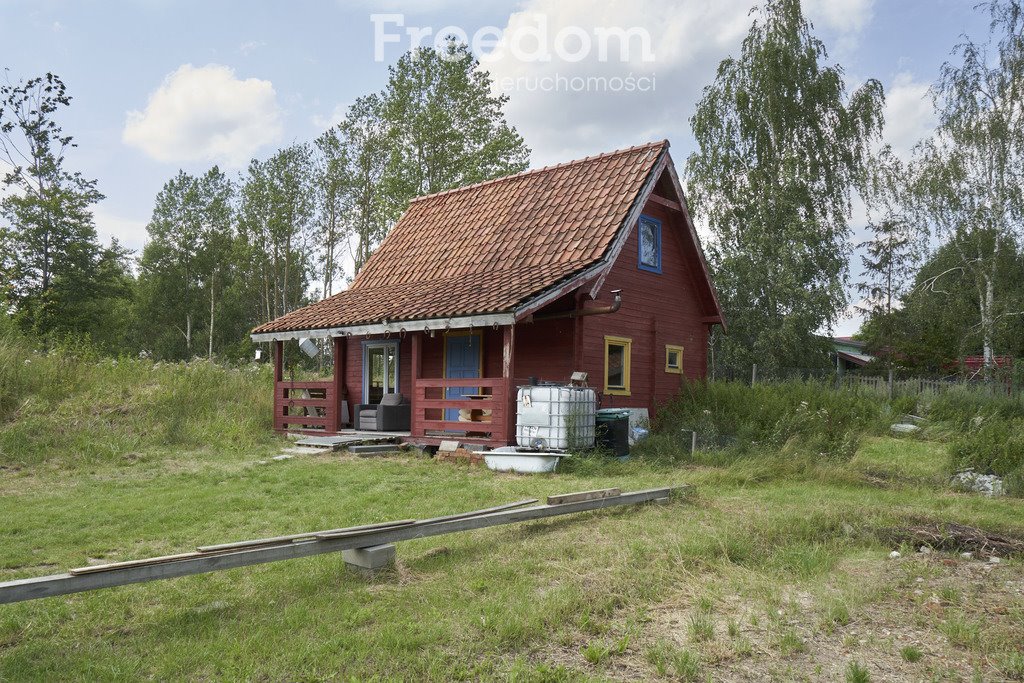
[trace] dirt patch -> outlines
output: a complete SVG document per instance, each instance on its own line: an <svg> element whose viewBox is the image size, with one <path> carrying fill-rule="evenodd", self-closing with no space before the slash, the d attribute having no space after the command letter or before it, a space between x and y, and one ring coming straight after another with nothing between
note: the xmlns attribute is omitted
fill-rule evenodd
<svg viewBox="0 0 1024 683"><path fill-rule="evenodd" d="M891 560L875 559L844 564L823 584L782 587L778 592L747 595L716 586L713 601L699 595L697 586L641 613L621 612L603 630L577 633L532 654L531 660L614 680L690 680L741 681L782 680L844 680L851 665L866 669L872 681L968 680L978 672L987 680L1007 680L1018 674L1005 665L1024 636L1024 567L1012 562L998 564L935 553Z"/></svg>

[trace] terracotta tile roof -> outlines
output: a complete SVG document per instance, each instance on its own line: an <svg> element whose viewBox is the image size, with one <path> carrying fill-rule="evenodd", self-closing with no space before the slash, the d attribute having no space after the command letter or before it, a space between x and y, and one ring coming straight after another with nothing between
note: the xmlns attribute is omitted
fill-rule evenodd
<svg viewBox="0 0 1024 683"><path fill-rule="evenodd" d="M416 199L357 276L350 289L255 328L254 333L279 332L403 320L410 320L508 311L601 259L612 243L668 142L661 141L501 178Z"/></svg>

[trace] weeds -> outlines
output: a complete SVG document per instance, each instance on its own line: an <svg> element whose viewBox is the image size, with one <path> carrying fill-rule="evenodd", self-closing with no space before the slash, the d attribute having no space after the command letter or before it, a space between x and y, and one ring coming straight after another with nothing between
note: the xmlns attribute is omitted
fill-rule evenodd
<svg viewBox="0 0 1024 683"><path fill-rule="evenodd" d="M900 649L900 654L903 660L909 663L915 663L919 661L923 658L923 653L917 646L909 645Z"/></svg>
<svg viewBox="0 0 1024 683"><path fill-rule="evenodd" d="M691 615L689 622L689 628L690 638L695 642L702 642L714 640L714 623L709 615L701 613Z"/></svg>
<svg viewBox="0 0 1024 683"><path fill-rule="evenodd" d="M158 450L206 448L235 451L272 441L271 420L272 380L270 367L253 365L239 370L202 361L163 364L141 359L102 359L85 347L62 347L45 354L34 352L12 338L0 338L0 465L27 466L52 460L67 466L119 461L125 454Z"/></svg>
<svg viewBox="0 0 1024 683"><path fill-rule="evenodd" d="M851 661L846 668L845 679L848 683L870 683L871 679L869 671L863 666L857 662Z"/></svg>

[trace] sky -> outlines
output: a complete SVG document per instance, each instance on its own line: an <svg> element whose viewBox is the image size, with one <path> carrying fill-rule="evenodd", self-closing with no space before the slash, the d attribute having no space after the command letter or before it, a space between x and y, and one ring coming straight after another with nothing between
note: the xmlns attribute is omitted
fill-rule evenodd
<svg viewBox="0 0 1024 683"><path fill-rule="evenodd" d="M12 82L52 71L63 78L74 100L59 120L79 146L67 156L70 167L98 180L106 199L96 208L96 225L104 242L114 236L130 249L141 251L156 192L180 169L200 173L216 163L233 174L243 171L251 158L265 158L282 146L311 140L340 119L350 102L385 85L388 67L417 39L428 45L436 36L454 33L475 44L499 91L510 96L505 113L532 149L531 164L538 167L667 137L677 166L695 149L688 121L721 60L737 53L750 24L752 0L633 0L599 3L589 0L522 0L513 3L464 0L238 2L51 0L0 0L0 62ZM903 156L935 126L928 90L962 34L983 39L988 20L973 8L976 0L804 0L804 9L834 61L842 65L851 91L870 78L878 78L886 89L886 138ZM853 222L855 243L864 240L864 208L857 206ZM835 333L851 334L861 322L855 317L842 320Z"/></svg>

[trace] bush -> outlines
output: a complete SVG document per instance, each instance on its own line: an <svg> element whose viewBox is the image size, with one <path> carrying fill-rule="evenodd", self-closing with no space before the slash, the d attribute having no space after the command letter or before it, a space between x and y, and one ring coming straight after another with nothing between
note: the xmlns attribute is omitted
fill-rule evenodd
<svg viewBox="0 0 1024 683"><path fill-rule="evenodd" d="M955 438L950 449L954 471L971 468L980 473L989 473L1005 476L1024 467L1024 419L1007 419L996 416L990 416L972 424L960 435Z"/></svg>
<svg viewBox="0 0 1024 683"><path fill-rule="evenodd" d="M891 410L885 400L878 395L845 388L837 389L827 382L811 381L790 381L750 386L735 382L687 382L677 398L659 410L652 435L637 452L661 460L669 453L690 453L690 430L697 431L699 447L732 450L740 454L754 451L777 450L788 454L803 453L818 457L850 459L856 451L862 434L878 431L885 422L884 417Z"/></svg>
<svg viewBox="0 0 1024 683"><path fill-rule="evenodd" d="M951 430L950 467L953 472L970 468L981 474L995 474L1005 478L1005 490L1012 495L1024 495L1024 407L1024 400L1019 396L994 396L985 391L964 388L949 391L933 399L928 407L928 418Z"/></svg>

